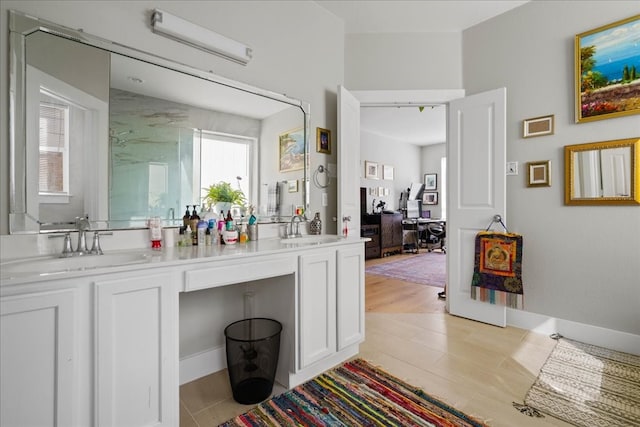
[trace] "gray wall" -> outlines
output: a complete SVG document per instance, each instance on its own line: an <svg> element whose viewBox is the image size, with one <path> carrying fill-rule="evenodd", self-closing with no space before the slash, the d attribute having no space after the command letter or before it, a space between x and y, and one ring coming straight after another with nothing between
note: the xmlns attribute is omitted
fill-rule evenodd
<svg viewBox="0 0 640 427"><path fill-rule="evenodd" d="M574 35L640 13L640 4L636 1L617 2L565 1L534 1L465 31L463 37L464 87L469 95L502 86L507 87L507 161L519 161L520 175L507 178L507 212L509 229L524 235L523 279L525 288L525 308L529 311L636 334L640 334L640 206L564 206L563 146L567 145L640 136L640 119L638 115L578 124L574 123L573 103L574 99ZM524 170L527 161L551 160L552 187L527 188ZM521 138L522 119L555 114L555 135L526 139Z"/></svg>
<svg viewBox="0 0 640 427"><path fill-rule="evenodd" d="M344 59L344 25L340 20L314 3L306 1L214 1L135 1L53 1L3 1L0 5L0 22L7 24L7 9L14 9L73 28L81 28L88 33L146 51L204 70L211 70L217 74L306 101L312 105L311 118L311 165L336 163L335 147L331 155L315 153L315 127L332 129L335 139L336 121L336 88L343 81ZM192 22L248 44L254 51L253 60L245 67L152 33L149 23L150 11L157 6ZM8 190L9 186L8 133L8 108L0 109L0 234L8 234ZM328 190L330 203L328 207L321 207L321 192L312 190L312 212L320 211L322 218L335 217L335 179ZM8 26L3 24L0 33L0 69L8 71ZM8 106L8 73L3 72L0 79L0 105ZM336 232L335 224L325 220L325 232Z"/></svg>
<svg viewBox="0 0 640 427"><path fill-rule="evenodd" d="M442 212L443 174L441 168L441 159L446 156L446 143L436 144L422 147L421 151L421 166L422 174L431 173L437 173L437 181L438 205L427 205L423 206L423 210L430 210L432 218L442 218Z"/></svg>
<svg viewBox="0 0 640 427"><path fill-rule="evenodd" d="M367 212L372 213L371 204L375 198L376 204L381 200L386 202L385 210L398 210L400 193L407 190L412 182L422 182L420 158L420 147L404 142L388 138L368 132L362 131L361 136L360 153L361 173L360 186L368 188L389 188L389 194L385 196L371 195L367 192ZM378 164L378 179L369 179L364 176L365 161L373 162ZM394 167L394 180L383 180L382 170L384 165L388 165Z"/></svg>

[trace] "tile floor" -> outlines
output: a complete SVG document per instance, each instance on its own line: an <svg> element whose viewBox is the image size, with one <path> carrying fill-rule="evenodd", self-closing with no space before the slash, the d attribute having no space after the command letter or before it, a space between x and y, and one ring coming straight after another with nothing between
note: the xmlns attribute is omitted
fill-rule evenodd
<svg viewBox="0 0 640 427"><path fill-rule="evenodd" d="M361 346L359 356L380 366L384 369L467 413L485 421L488 425L498 427L541 427L570 425L550 417L532 418L521 414L511 406L513 401L521 403L528 389L534 381L539 370L556 342L545 336L510 327L504 329L448 315L444 309L444 302L437 299L440 288L426 287L432 294L422 313L385 312L366 310L366 340ZM180 387L181 427L201 427L216 426L224 421L248 410L251 406L238 404L233 401L226 371L222 371L184 385ZM373 284L379 281L367 279L367 292L374 293ZM400 281L394 286L411 286Z"/></svg>

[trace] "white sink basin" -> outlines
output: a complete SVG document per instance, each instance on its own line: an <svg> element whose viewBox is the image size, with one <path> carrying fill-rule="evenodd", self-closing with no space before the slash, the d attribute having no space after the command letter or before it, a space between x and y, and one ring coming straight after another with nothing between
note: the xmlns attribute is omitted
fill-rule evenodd
<svg viewBox="0 0 640 427"><path fill-rule="evenodd" d="M281 243L289 245L310 245L326 243L331 243L336 242L344 238L342 236L334 235L307 235L302 237L286 238L281 239Z"/></svg>
<svg viewBox="0 0 640 427"><path fill-rule="evenodd" d="M116 253L100 255L85 255L66 258L54 257L42 257L10 261L1 264L0 269L2 273L2 277L13 276L17 275L22 276L29 274L38 275L51 274L72 271L110 267L131 264L145 263L151 261L151 257L148 253L138 252L136 253Z"/></svg>

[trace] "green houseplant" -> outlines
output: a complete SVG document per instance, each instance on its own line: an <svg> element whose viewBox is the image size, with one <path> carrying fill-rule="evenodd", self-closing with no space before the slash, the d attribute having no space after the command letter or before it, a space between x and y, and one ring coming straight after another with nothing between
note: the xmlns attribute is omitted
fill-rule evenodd
<svg viewBox="0 0 640 427"><path fill-rule="evenodd" d="M220 181L219 183L210 185L209 187L205 188L206 194L203 198L204 202L211 208L217 205L226 204L224 207L227 211L232 206L237 206L244 207L246 200L244 193L239 189L233 189L230 183Z"/></svg>

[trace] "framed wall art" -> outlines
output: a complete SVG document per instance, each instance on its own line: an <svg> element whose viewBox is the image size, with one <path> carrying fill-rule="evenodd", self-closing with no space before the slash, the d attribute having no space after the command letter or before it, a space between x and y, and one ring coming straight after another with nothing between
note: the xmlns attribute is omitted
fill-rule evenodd
<svg viewBox="0 0 640 427"><path fill-rule="evenodd" d="M437 205L438 203L438 192L426 192L426 190L423 194L423 205Z"/></svg>
<svg viewBox="0 0 640 427"><path fill-rule="evenodd" d="M429 174L425 174L424 177L424 183L425 187L424 190L426 191L430 191L437 190L437 174L433 173Z"/></svg>
<svg viewBox="0 0 640 427"><path fill-rule="evenodd" d="M640 114L640 51L637 46L640 35L640 14L635 16L622 20L579 34L575 36L575 114L577 123L605 119L634 114Z"/></svg>
<svg viewBox="0 0 640 427"><path fill-rule="evenodd" d="M320 153L331 154L331 131L327 129L317 128L316 131L316 150Z"/></svg>
<svg viewBox="0 0 640 427"><path fill-rule="evenodd" d="M378 179L378 164L374 162L366 161L365 162L365 178L370 179Z"/></svg>
<svg viewBox="0 0 640 427"><path fill-rule="evenodd" d="M550 175L550 161L545 161L527 162L527 187L539 187L543 186L547 187L551 186Z"/></svg>
<svg viewBox="0 0 640 427"><path fill-rule="evenodd" d="M279 172L286 172L304 169L305 154L304 128L298 128L279 135Z"/></svg>
<svg viewBox="0 0 640 427"><path fill-rule="evenodd" d="M523 120L523 138L528 138L540 136L551 135L554 133L554 115L545 116L528 119Z"/></svg>
<svg viewBox="0 0 640 427"><path fill-rule="evenodd" d="M383 179L386 180L393 180L394 178L394 170L393 166L385 165L383 165Z"/></svg>
<svg viewBox="0 0 640 427"><path fill-rule="evenodd" d="M298 180L289 180L287 181L288 187L288 191L289 193L293 193L298 192Z"/></svg>

